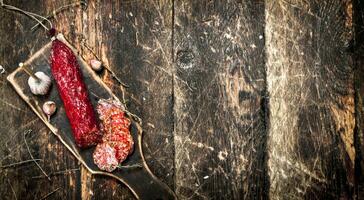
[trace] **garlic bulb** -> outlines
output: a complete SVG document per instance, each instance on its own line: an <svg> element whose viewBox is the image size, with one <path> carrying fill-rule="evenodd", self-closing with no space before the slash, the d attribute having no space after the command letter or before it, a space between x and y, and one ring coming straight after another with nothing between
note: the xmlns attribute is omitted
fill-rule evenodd
<svg viewBox="0 0 364 200"><path fill-rule="evenodd" d="M49 122L51 116L55 113L56 109L56 105L55 102L51 101L48 101L44 103L42 107L43 111L47 116Z"/></svg>
<svg viewBox="0 0 364 200"><path fill-rule="evenodd" d="M51 80L49 76L48 76L44 73L40 71L39 71L34 74L38 79L31 77L29 77L28 82L28 84L32 93L36 95L45 95L49 91L51 84Z"/></svg>
<svg viewBox="0 0 364 200"><path fill-rule="evenodd" d="M102 62L96 59L92 59L90 62L91 66L93 70L99 72L97 71L101 71L102 67L103 69Z"/></svg>

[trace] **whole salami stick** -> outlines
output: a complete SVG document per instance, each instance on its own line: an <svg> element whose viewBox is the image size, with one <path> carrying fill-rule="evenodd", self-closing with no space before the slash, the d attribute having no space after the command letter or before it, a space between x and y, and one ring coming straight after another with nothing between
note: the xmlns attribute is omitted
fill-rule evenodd
<svg viewBox="0 0 364 200"><path fill-rule="evenodd" d="M82 148L95 145L101 141L102 137L102 133L99 128L92 105L89 99L87 89L83 81L83 80L79 65L75 56L70 48L66 45L53 37L51 53L51 71L56 82L59 93L64 105L67 116L71 125L76 144ZM4 3L0 0L0 6L3 8L21 13L29 17L38 22L45 30L49 31L50 36L54 36L56 32L52 24L48 18ZM45 21L49 23L50 27L47 26L42 22ZM76 5L78 4L72 4L65 6L67 7Z"/></svg>
<svg viewBox="0 0 364 200"><path fill-rule="evenodd" d="M59 93L64 105L65 111L71 125L76 144L80 147L83 148L95 145L101 141L102 137L102 133L100 130L95 113L88 95L88 92L81 73L80 67L74 54L70 48L65 44L57 39L53 39L50 58L51 62L51 71L57 85Z"/></svg>

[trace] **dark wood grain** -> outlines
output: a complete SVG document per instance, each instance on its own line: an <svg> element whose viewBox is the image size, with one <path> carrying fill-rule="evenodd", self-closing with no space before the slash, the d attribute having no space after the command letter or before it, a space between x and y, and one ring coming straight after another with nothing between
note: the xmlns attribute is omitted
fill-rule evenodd
<svg viewBox="0 0 364 200"><path fill-rule="evenodd" d="M364 93L364 43L364 1L360 0L354 0L353 3L353 13L354 19L353 23L354 27L354 32L355 36L353 42L351 43L350 50L353 54L354 64L355 68L354 72L355 84L355 110L356 116L355 143L354 141L356 154L355 167L355 195L357 199L359 199L364 196L364 130L364 105L363 101Z"/></svg>
<svg viewBox="0 0 364 200"><path fill-rule="evenodd" d="M94 147L85 149L81 149L76 145L69 122L65 113L65 109L60 98L56 86L52 87L47 95L43 96L36 96L31 93L27 82L29 75L23 71L23 67L19 67L6 78L8 80L20 96L32 109L42 121L72 153L92 174L96 174L109 176L115 178L128 186L128 187L138 199L172 199L174 195L172 191L157 179L156 179L144 160L142 148L142 130L139 124L133 120L132 116L127 114L132 121L130 132L133 138L134 144L134 152L121 164L125 166L140 165L140 167L134 167L118 169L110 173L100 170L94 163L92 155L94 151ZM118 99L100 78L92 69L77 53L73 46L69 44L62 34L58 34L57 39L70 47L77 56L77 60L83 75L83 80L89 92L92 105L96 107L100 99ZM33 71L41 71L50 76L51 74L50 59L52 43L50 42L23 63L26 66ZM48 121L46 116L41 109L44 102L50 100L54 101L57 106L57 113Z"/></svg>
<svg viewBox="0 0 364 200"><path fill-rule="evenodd" d="M172 69L171 60L172 44L171 40L172 36L172 1L168 0L154 1L116 1L112 3L100 3L100 13L107 11L107 15L100 16L108 19L102 21L102 47L100 52L110 65L110 67L125 84L130 87L122 89L126 92L126 99L129 109L143 119L144 142L143 146L147 163L149 163L152 171L172 188L174 187L173 178L174 170L173 120L172 105L173 107L172 80Z"/></svg>
<svg viewBox="0 0 364 200"><path fill-rule="evenodd" d="M267 79L270 102L269 156L270 192L270 198L275 199L351 199L353 194L355 149L354 145L354 129L355 125L354 114L354 98L353 65L350 54L346 50L346 43L352 41L352 18L351 1L285 1L273 2L266 4L266 12L267 18L266 25Z"/></svg>
<svg viewBox="0 0 364 200"><path fill-rule="evenodd" d="M264 20L264 1L247 1L176 1L174 8L175 13L174 26L174 62L175 70L174 88L175 104L175 134L176 194L183 199L266 199L268 193L266 156L266 113L265 87Z"/></svg>
<svg viewBox="0 0 364 200"><path fill-rule="evenodd" d="M32 33L30 30L33 24L28 17L1 9L0 13L1 17L1 23L0 37L1 43L1 65L5 68L7 72L1 75L0 109L2 122L0 128L1 137L0 142L0 151L1 165L30 159L23 137L24 132L30 128L34 131L26 136L30 151L35 157L43 160L38 164L51 176L51 182L44 176L34 163L4 169L0 169L1 184L0 191L2 199L39 199L56 190L51 197L57 199L65 198L70 199L76 199L79 195L79 174L77 161L74 158L66 149L50 132L18 96L6 80L6 76L16 68L19 62L23 62L33 53L40 49L43 44L48 41L43 30ZM47 8L46 2L26 1L12 1L7 3L39 13L47 13ZM70 169L75 169L68 172L61 172Z"/></svg>
<svg viewBox="0 0 364 200"><path fill-rule="evenodd" d="M98 1L89 1L87 10L75 9L70 9L71 14L67 12L59 14L54 21L59 31L65 34L78 49L84 58L89 59L94 57L88 49L81 45L81 41L85 39L88 44L104 62L120 76L130 87L130 91L134 92L126 97L130 104L131 110L136 111L144 120L144 128L146 135L146 159L152 163L151 167L166 181L173 186L173 170L169 170L173 164L173 155L169 149L173 149L173 139L171 139L173 126L168 126L171 122L173 115L164 113L170 113L172 96L171 90L172 85L167 82L172 80L172 74L168 73L171 45L171 27L172 2L161 2L156 1L147 3L143 2L118 2L102 4ZM81 168L81 182L77 186L81 193L82 198L111 198L115 197L132 198L131 193L115 180L100 178L93 178L85 169ZM67 3L60 1L54 2L50 1L45 3L46 10L33 11L40 13L45 13ZM119 86L109 82L110 77L107 73L103 74L104 80L116 90L120 90ZM134 71L131 76L125 76L125 69ZM119 15L121 10L127 10L123 15ZM150 91L142 94L138 91ZM165 54L160 57L161 50ZM142 111L138 110L144 104ZM100 15L103 13L110 13L107 15ZM112 192L99 192L101 191L114 191ZM120 28L116 33L115 28ZM144 69L138 68L145 65ZM155 9L149 10L150 6ZM146 12L141 12L142 8Z"/></svg>
<svg viewBox="0 0 364 200"><path fill-rule="evenodd" d="M75 43L71 43L76 46L86 61L90 61L90 59L95 59L95 54L105 65L113 67L113 64L109 62L109 54L104 50L108 48L107 42L113 35L103 35L103 23L107 24L106 28L109 27L116 28L111 24L107 22L111 19L107 18L111 15L103 15L103 13L112 13L112 6L103 7L101 1L96 0L86 2L88 3L87 8L75 10L76 17L72 24L70 32L67 36ZM114 179L110 179L100 176L92 176L85 168L81 168L82 173L81 180L81 185L82 191L81 195L82 199L110 199L114 198L133 199L134 197L127 187L124 186ZM120 85L111 81L111 77L106 73L102 73L103 80L113 89L113 92L121 94ZM61 24L69 24L69 22L63 22L62 17L57 21L60 27L65 27ZM117 96L122 100L122 95ZM105 5L111 5L110 1ZM61 6L63 2L59 2ZM68 15L67 11L64 15ZM113 192L106 192L111 191Z"/></svg>
<svg viewBox="0 0 364 200"><path fill-rule="evenodd" d="M363 93L363 0L308 0L304 1L288 0L275 1L265 0L231 0L225 1L203 0L199 1L187 0L119 0L113 1L89 0L87 8L74 7L59 14L52 21L87 62L95 56L81 43L85 41L96 54L128 87L120 86L107 71L100 74L104 82L122 99L124 94L130 111L142 118L145 133L144 153L152 171L175 191L180 199L357 199L362 199L364 192L363 180L364 128ZM6 76L16 68L19 62L24 61L49 41L41 28L32 33L30 29L34 24L29 18L0 8L0 64L8 71L0 76L0 166L31 158L24 143L23 132L29 129L33 130L26 138L32 154L37 158L43 159L39 163L50 176L50 182L33 163L0 169L0 199L38 199L50 194L49 199L135 199L126 186L113 179L91 175L49 131L17 95L6 80ZM43 1L7 0L4 2L44 15L72 0L47 0Z"/></svg>

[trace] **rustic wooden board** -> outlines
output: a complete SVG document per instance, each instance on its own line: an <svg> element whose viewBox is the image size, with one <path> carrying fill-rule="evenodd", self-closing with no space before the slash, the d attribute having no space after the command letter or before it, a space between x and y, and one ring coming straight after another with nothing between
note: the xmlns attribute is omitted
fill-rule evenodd
<svg viewBox="0 0 364 200"><path fill-rule="evenodd" d="M137 60L142 58L153 63L157 63L162 69L168 67L159 57L159 50L169 54L172 48L164 46L172 43L165 36L171 37L172 5L171 1L162 2L158 1L121 1L105 2L98 0L90 0L86 9L72 8L58 14L53 21L58 30L66 35L85 59L95 58L90 51L82 45L82 39L86 39L87 43L101 58L103 62L109 65L129 87L126 96L129 108L144 119L143 127L145 139L146 158L152 169L161 178L173 187L173 139L171 121L173 115L168 111L172 109L172 88L172 76L162 70L152 69L153 65L143 62L133 62L133 59ZM8 103L9 99L15 99L14 108L6 104L1 104L2 108L6 110L8 115L3 117L14 119L21 119L18 126L26 124L28 125L16 132L11 131L11 135L21 138L8 144L7 148L24 147L21 134L25 128L31 128L36 132L40 127L43 134L33 134L28 139L32 141L30 148L44 160L41 164L50 172L56 172L60 174L52 178L52 187L47 186L48 182L44 178L32 179L32 175L37 174L39 169L30 164L19 169L26 169L30 174L23 174L21 179L10 179L18 197L30 191L34 198L40 198L58 188L58 190L50 196L56 199L64 198L105 199L115 198L128 199L134 198L129 189L113 179L93 176L84 167L80 168L72 155L52 135L47 133L47 129L40 122L27 123L34 115L17 96L12 88L7 84L3 84L3 100ZM0 30L2 44L6 44L7 51L17 45L17 51L11 54L2 54L5 62L1 63L10 73L17 64L44 44L46 39L43 30L33 33L29 31L33 24L24 16L1 10L3 17L1 23L4 28ZM12 1L11 4L23 8L29 9L36 13L46 14L70 2L66 0L57 1L48 0L40 2L34 1L30 2ZM116 84L110 83L110 73L102 73L103 80L117 93L125 89ZM12 163L27 157L27 152L22 151L10 159L3 160L2 164ZM18 167L1 170L4 178L11 177L19 173ZM10 187L2 187L2 193L9 198L14 197ZM141 44L156 39L160 40L147 48L143 48ZM16 127L15 123L11 120L6 122L7 126L1 131L5 133L7 128ZM24 117L20 118L18 108L25 110L28 114ZM153 28L158 26L149 15L155 16L160 32L156 32ZM150 24L149 31L138 31L136 30L147 26L143 24ZM17 34L10 34L6 30L13 30ZM139 37L139 45L136 41L136 31ZM63 170L67 178L62 178L61 174ZM56 149L57 157L53 152L48 149ZM140 9L147 11L143 17ZM142 17L148 21L140 24ZM158 46L158 51L154 51L154 46ZM160 108L158 114L154 107ZM137 55L133 49L139 49ZM34 185L37 187L31 187L27 185ZM163 90L158 86L163 85ZM133 18L139 17L138 21ZM4 150L4 155L8 154ZM9 41L13 41L12 45Z"/></svg>
<svg viewBox="0 0 364 200"><path fill-rule="evenodd" d="M267 76L268 90L270 98L269 152L270 198L275 199L350 199L353 195L355 150L354 145L354 129L355 125L354 110L353 66L346 44L352 40L352 18L351 1L269 1L266 6L266 28Z"/></svg>
<svg viewBox="0 0 364 200"><path fill-rule="evenodd" d="M35 158L42 159L39 163L42 167L51 177L51 181L44 177L34 163L30 163L13 167L5 168L0 168L0 191L2 199L40 199L50 193L52 193L50 197L57 199L77 199L80 195L80 191L78 185L82 185L79 178L79 165L74 157L49 130L18 95L6 79L7 75L17 68L18 63L25 60L36 51L40 49L48 40L45 36L45 32L42 30L35 32L29 31L33 23L30 23L29 18L22 15L6 11L0 8L0 40L1 44L0 53L0 60L1 64L6 70L5 74L0 74L0 117L2 121L0 123L0 149L1 165L5 165L31 159L24 143L23 132L29 129L33 130L32 134L28 134L26 138L31 152ZM10 1L13 5L24 8L29 8L33 11L39 13L48 12L53 9L47 6L45 1ZM72 19L73 15L69 13L67 17Z"/></svg>
<svg viewBox="0 0 364 200"><path fill-rule="evenodd" d="M176 1L174 7L175 19L174 27L175 77L174 81L175 111L175 134L176 192L181 199L267 199L268 181L266 162L266 113L264 35L264 1L190 1Z"/></svg>
<svg viewBox="0 0 364 200"><path fill-rule="evenodd" d="M212 0L190 1L168 0L121 0L111 1L89 0L87 9L73 8L59 14L53 21L56 26L71 42L87 61L95 56L81 44L84 38L96 53L117 75L129 88L112 83L110 73L100 73L101 78L121 100L123 90L129 109L143 119L145 157L153 172L177 192L178 198L206 199L233 198L309 199L320 198L362 198L364 193L363 130L363 42L363 0L308 0L304 1L288 0L273 1L267 0L230 0L223 3ZM2 199L39 199L51 193L48 199L134 199L128 188L114 179L90 174L43 124L14 91L4 78L14 70L19 62L25 60L47 42L43 30L29 31L33 24L27 17L0 9L0 63L8 71L0 76L0 146L1 166L30 158L24 144L23 132L29 128L34 131L26 137L33 155L41 159L40 164L51 175L51 181L45 178L34 164L30 163L0 170L0 194ZM13 0L7 3L45 15L71 0L53 0L35 1ZM355 178L351 177L353 151L350 142L355 144ZM353 92L353 75L357 89ZM231 71L226 72L226 66L231 67Z"/></svg>
<svg viewBox="0 0 364 200"><path fill-rule="evenodd" d="M354 71L355 85L355 114L356 120L355 134L354 141L356 154L355 165L355 190L354 192L357 199L364 197L364 104L363 100L364 94L364 33L364 1L358 1L353 1L353 13L354 39L352 42L349 50L353 53L353 57L355 69Z"/></svg>
<svg viewBox="0 0 364 200"><path fill-rule="evenodd" d="M100 27L102 40L96 39L96 45L102 43L100 54L107 55L107 62L112 63L110 66L120 79L130 87L124 89L128 107L134 113L141 117L143 121L142 127L144 132L144 138L143 147L146 161L150 164L152 170L156 175L160 179L168 184L170 188L174 188L174 162L173 125L174 121L173 110L173 86L172 43L172 18L173 5L172 0L149 0L147 1L117 1L113 4L103 3L99 3L99 18L105 17ZM109 10L109 15L103 16L100 14L105 10Z"/></svg>
<svg viewBox="0 0 364 200"><path fill-rule="evenodd" d="M118 169L111 173L101 171L93 162L92 154L95 148L82 149L78 148L75 143L70 125L66 116L62 102L58 95L58 91L55 86L51 88L49 94L45 96L36 96L31 93L27 84L28 76L21 67L20 67L8 76L8 80L19 94L48 127L76 157L92 174L98 174L111 176L121 181L128 186L135 196L140 199L169 199L173 198L173 192L166 186L158 180L155 177L150 171L144 160L142 150L142 130L139 124L133 121L131 128L131 132L135 142L135 148L133 154L129 156L127 160L123 162L123 166L128 166L137 164L143 167L131 168L126 168ZM85 83L91 96L91 101L95 108L99 99L118 99L92 69L83 60L80 56L77 56L83 75ZM49 59L51 48L51 43L48 43L24 63L25 66L29 66L33 72L42 71L51 76ZM44 102L49 100L55 101L57 108L57 113L48 121L41 108ZM65 43L77 53L73 47L64 39L63 35L58 35L57 38Z"/></svg>

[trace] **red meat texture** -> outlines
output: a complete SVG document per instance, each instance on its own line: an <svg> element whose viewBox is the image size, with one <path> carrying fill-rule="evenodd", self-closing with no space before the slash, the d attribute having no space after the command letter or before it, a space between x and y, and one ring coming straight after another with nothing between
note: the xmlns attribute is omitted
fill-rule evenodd
<svg viewBox="0 0 364 200"><path fill-rule="evenodd" d="M97 111L100 119L102 123L104 134L102 141L96 148L93 156L95 164L101 169L107 171L111 172L112 171L130 155L133 151L134 142L129 130L131 122L125 115L124 111L125 109L120 102L113 100L100 100L97 107ZM117 165L114 164L117 162Z"/></svg>
<svg viewBox="0 0 364 200"><path fill-rule="evenodd" d="M52 47L50 59L51 61L51 70L54 78L61 98L63 102L66 114L69 120L76 143L79 147L83 148L98 144L102 138L102 133L100 130L94 109L89 98L87 89L83 79L81 70L76 57L70 48L62 42L56 39L52 43Z"/></svg>

